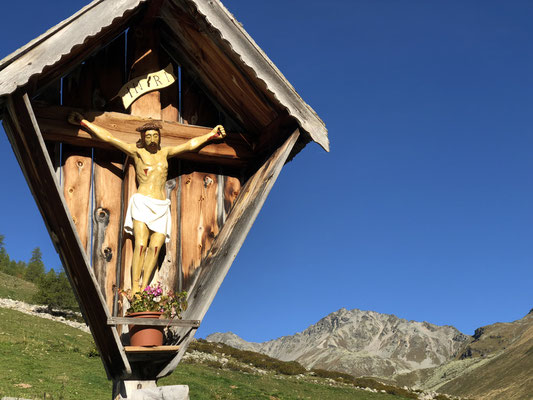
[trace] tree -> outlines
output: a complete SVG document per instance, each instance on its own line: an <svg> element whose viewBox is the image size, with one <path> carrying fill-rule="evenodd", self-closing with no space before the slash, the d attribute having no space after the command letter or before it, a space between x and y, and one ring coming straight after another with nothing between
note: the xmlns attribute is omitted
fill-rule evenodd
<svg viewBox="0 0 533 400"><path fill-rule="evenodd" d="M26 269L26 263L22 261L16 261L11 259L7 253L4 243L5 236L0 234L0 272L6 273L6 274L20 278L25 279Z"/></svg>
<svg viewBox="0 0 533 400"><path fill-rule="evenodd" d="M31 282L38 283L45 275L45 269L44 265L42 261L42 254L39 247L36 247L32 252L32 256L27 266L25 273L24 279Z"/></svg>
<svg viewBox="0 0 533 400"><path fill-rule="evenodd" d="M49 309L57 308L74 310L78 311L78 305L65 273L61 272L58 274L52 269L41 278L37 283L38 291L34 297L34 301L39 304L47 305Z"/></svg>
<svg viewBox="0 0 533 400"><path fill-rule="evenodd" d="M4 242L5 236L0 234L0 271L4 272L7 268L7 264L9 263L9 257L5 248Z"/></svg>

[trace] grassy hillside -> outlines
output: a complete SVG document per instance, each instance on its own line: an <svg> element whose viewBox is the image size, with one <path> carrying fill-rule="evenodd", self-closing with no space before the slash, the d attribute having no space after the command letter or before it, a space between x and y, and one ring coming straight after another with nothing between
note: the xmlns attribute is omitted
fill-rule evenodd
<svg viewBox="0 0 533 400"><path fill-rule="evenodd" d="M395 377L395 383L399 385L418 386L428 390L486 400L496 399L515 400L531 400L533 396L533 346L533 312L520 320L509 323L498 323L479 328L473 338L458 355L457 359L435 368L416 371Z"/></svg>
<svg viewBox="0 0 533 400"><path fill-rule="evenodd" d="M111 386L107 379L101 362L94 349L94 344L90 335L60 323L31 316L16 311L0 308L0 363L2 370L0 381L0 396L16 396L26 398L43 398L44 393L51 394L54 399L71 398L101 399L110 397Z"/></svg>
<svg viewBox="0 0 533 400"><path fill-rule="evenodd" d="M78 330L56 322L30 316L16 311L0 308L0 398L7 396L34 399L74 399L97 400L111 398L111 384L106 378L103 366L96 352L90 335ZM349 385L336 383L332 380L317 377L312 380L302 380L296 376L288 377L271 373L259 375L235 371L215 365L208 365L192 363L182 363L172 375L160 381L160 385L185 384L189 385L191 392L191 400L218 399L288 400L305 399L342 400L350 399L359 400L401 400L406 398L382 393L371 393L357 389Z"/></svg>
<svg viewBox="0 0 533 400"><path fill-rule="evenodd" d="M508 400L519 399L531 399L533 395L533 353L533 324L528 324L526 329L516 341L504 348L501 354L495 356L485 363L442 386L439 390L444 392L453 394L458 393L482 399L504 399ZM498 340L497 335L491 335L491 341ZM505 341L505 337L501 336L500 340Z"/></svg>
<svg viewBox="0 0 533 400"><path fill-rule="evenodd" d="M6 298L32 303L32 299L37 291L35 284L26 281L4 273L0 271L0 298Z"/></svg>

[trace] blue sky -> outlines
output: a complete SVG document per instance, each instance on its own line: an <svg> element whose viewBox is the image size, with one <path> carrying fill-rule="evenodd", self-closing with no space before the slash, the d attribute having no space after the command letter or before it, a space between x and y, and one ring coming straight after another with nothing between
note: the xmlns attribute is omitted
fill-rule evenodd
<svg viewBox="0 0 533 400"><path fill-rule="evenodd" d="M227 0L223 2L328 126L332 150L329 154L313 143L285 167L200 328L199 337L217 331L232 331L248 340L262 341L297 332L342 307L390 313L407 319L454 326L468 335L482 325L519 319L533 307L531 299L533 252L533 57L531 53L533 5L530 1L462 1L360 0L342 1L278 0L262 1ZM56 268L60 263L4 134L0 134L0 172L7 195L0 198L0 233L6 236L6 249L14 259L28 260L35 245L41 247L47 268ZM86 2L77 0L45 2L33 0L3 4L4 22L0 27L0 58L7 55L82 7Z"/></svg>

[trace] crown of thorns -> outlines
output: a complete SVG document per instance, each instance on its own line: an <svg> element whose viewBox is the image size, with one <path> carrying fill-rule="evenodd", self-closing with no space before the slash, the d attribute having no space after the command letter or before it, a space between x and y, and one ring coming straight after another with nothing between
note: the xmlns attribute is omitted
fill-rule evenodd
<svg viewBox="0 0 533 400"><path fill-rule="evenodd" d="M161 125L157 123L150 122L146 123L140 127L139 127L135 130L141 133L144 133L149 130L155 130L159 132L160 132L161 128Z"/></svg>

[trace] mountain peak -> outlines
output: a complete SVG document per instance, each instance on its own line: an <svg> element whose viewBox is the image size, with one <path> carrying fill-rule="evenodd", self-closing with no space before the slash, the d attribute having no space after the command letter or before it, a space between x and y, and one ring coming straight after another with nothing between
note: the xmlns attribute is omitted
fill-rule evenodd
<svg viewBox="0 0 533 400"><path fill-rule="evenodd" d="M307 328L302 332L261 343L249 343L233 334L214 334L207 337L208 341L221 342L240 349L256 351L284 361L297 361L306 367L338 370L358 376L366 375L389 376L394 373L410 371L439 365L455 356L459 349L469 338L452 327L442 327L425 322L408 321L392 315L369 311L342 308L326 316Z"/></svg>

